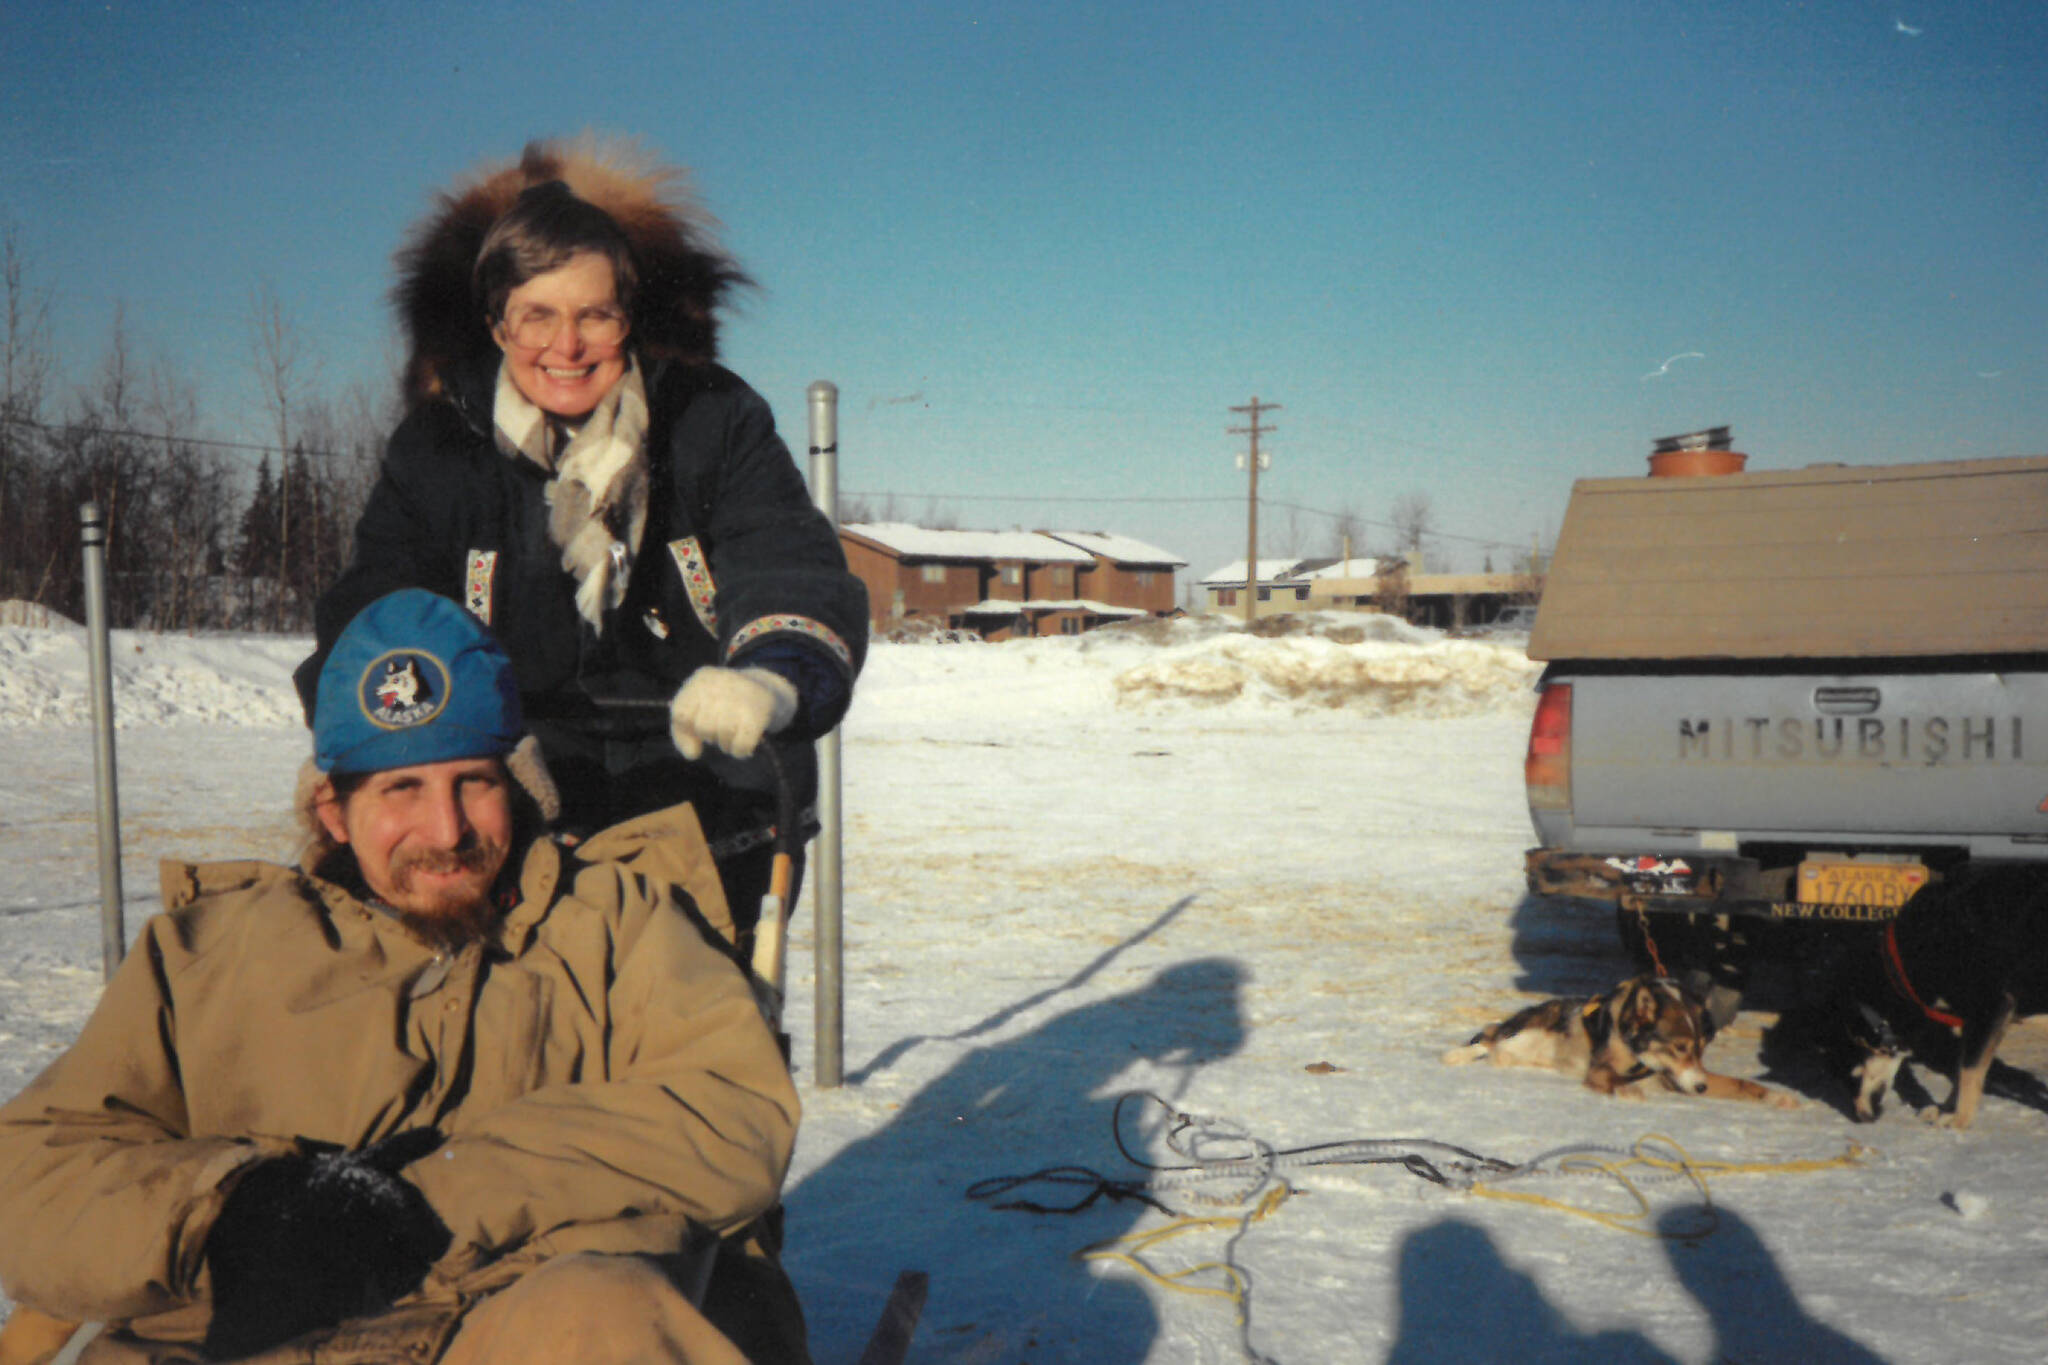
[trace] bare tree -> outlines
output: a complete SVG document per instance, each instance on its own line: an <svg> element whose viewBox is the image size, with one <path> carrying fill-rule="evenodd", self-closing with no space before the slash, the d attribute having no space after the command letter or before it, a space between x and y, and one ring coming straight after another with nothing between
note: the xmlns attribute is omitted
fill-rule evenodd
<svg viewBox="0 0 2048 1365"><path fill-rule="evenodd" d="M123 306L117 303L108 342L92 385L75 394L72 415L52 437L49 462L42 474L34 523L47 552L33 597L77 616L83 602L78 553L78 505L89 500L99 504L109 529L106 558L109 616L116 624L131 625L148 615L147 557L153 546L151 469L135 429L140 396Z"/></svg>
<svg viewBox="0 0 2048 1365"><path fill-rule="evenodd" d="M1422 550L1425 539L1434 529L1433 511L1429 497L1422 492L1409 492L1396 499L1390 512L1390 518L1396 539L1396 549L1405 552Z"/></svg>
<svg viewBox="0 0 2048 1365"><path fill-rule="evenodd" d="M0 237L0 291L4 291L4 336L0 336L0 597L26 595L34 542L41 538L32 534L27 502L46 444L41 428L45 387L50 376L49 325L50 306L48 292L28 288L26 265L15 228L10 225Z"/></svg>
<svg viewBox="0 0 2048 1365"><path fill-rule="evenodd" d="M315 400L305 404L299 432L321 486L313 501L322 540L311 548L313 592L323 590L346 564L352 549L353 530L378 476L385 434L396 422L395 416L380 413L366 386L354 382L335 401Z"/></svg>
<svg viewBox="0 0 2048 1365"><path fill-rule="evenodd" d="M1365 544L1363 519L1353 504L1346 502L1333 514L1328 553L1339 559L1365 557L1367 553Z"/></svg>
<svg viewBox="0 0 2048 1365"><path fill-rule="evenodd" d="M231 596L222 589L226 537L231 525L233 480L226 462L218 453L189 439L198 427L197 399L190 385L175 375L164 361L151 365L145 413L155 448L155 525L159 551L150 557L150 572L155 581L150 614L159 629L190 629L227 625Z"/></svg>
<svg viewBox="0 0 2048 1365"><path fill-rule="evenodd" d="M1538 543L1533 540L1528 550L1519 552L1514 556L1512 572L1515 576L1515 583L1511 591L1511 600L1517 603L1533 605L1539 602L1543 591L1547 569L1547 563Z"/></svg>
<svg viewBox="0 0 2048 1365"><path fill-rule="evenodd" d="M1300 506L1286 503L1283 507L1282 530L1276 547L1284 557L1299 558L1304 555L1307 537Z"/></svg>
<svg viewBox="0 0 2048 1365"><path fill-rule="evenodd" d="M1383 563L1376 578L1377 588L1374 605L1381 613L1407 620L1410 602L1408 564L1397 561L1391 564Z"/></svg>
<svg viewBox="0 0 2048 1365"><path fill-rule="evenodd" d="M277 505L279 520L273 605L273 628L283 628L286 606L282 587L287 581L292 548L289 512L293 504L290 455L294 420L309 380L312 360L301 333L289 317L273 285L264 279L252 290L249 306L251 370L257 385L260 405L274 423L281 483Z"/></svg>
<svg viewBox="0 0 2048 1365"><path fill-rule="evenodd" d="M0 290L4 290L4 336L0 342L0 415L34 418L40 414L45 387L52 369L49 349L50 299L46 290L30 290L26 283L26 267L15 228L9 226L0 237Z"/></svg>

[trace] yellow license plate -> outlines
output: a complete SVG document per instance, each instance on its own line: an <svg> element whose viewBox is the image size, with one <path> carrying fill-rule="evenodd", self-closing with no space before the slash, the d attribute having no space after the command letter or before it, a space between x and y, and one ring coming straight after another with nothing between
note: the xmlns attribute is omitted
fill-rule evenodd
<svg viewBox="0 0 2048 1365"><path fill-rule="evenodd" d="M1893 863L1816 859L1807 859L1799 865L1797 900L1802 903L1900 907L1928 881L1928 869L1916 862Z"/></svg>

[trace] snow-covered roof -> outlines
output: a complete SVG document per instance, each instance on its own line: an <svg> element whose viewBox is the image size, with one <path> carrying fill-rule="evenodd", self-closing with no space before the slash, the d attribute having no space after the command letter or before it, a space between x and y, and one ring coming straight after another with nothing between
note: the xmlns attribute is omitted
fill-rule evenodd
<svg viewBox="0 0 2048 1365"><path fill-rule="evenodd" d="M1300 558L1259 560L1258 565L1258 580L1263 583L1273 583L1292 577L1306 561ZM1202 585L1228 586L1245 584L1247 561L1239 560L1219 568L1201 580Z"/></svg>
<svg viewBox="0 0 2048 1365"><path fill-rule="evenodd" d="M1126 564L1153 564L1185 567L1187 562L1167 551L1133 538L1102 532L1086 532L1051 530L1045 534L1117 563Z"/></svg>
<svg viewBox="0 0 2048 1365"><path fill-rule="evenodd" d="M1082 549L1038 532L945 530L925 528L903 522L847 523L840 528L908 558L996 560L1085 564L1093 562L1093 557Z"/></svg>
<svg viewBox="0 0 2048 1365"><path fill-rule="evenodd" d="M1294 576L1303 579L1325 579L1370 578L1376 576L1380 562L1374 557L1354 556L1348 560L1339 559L1332 563L1318 568L1301 570Z"/></svg>
<svg viewBox="0 0 2048 1365"><path fill-rule="evenodd" d="M969 607L960 609L962 615L999 616L1010 616L1029 611L1078 611L1099 616L1136 617L1149 615L1144 609L1113 605L1089 599L1003 601L994 599L988 599Z"/></svg>

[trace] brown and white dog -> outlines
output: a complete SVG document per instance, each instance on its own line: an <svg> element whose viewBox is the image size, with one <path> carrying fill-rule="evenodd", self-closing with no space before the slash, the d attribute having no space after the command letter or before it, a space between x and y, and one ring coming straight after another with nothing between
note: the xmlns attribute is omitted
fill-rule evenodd
<svg viewBox="0 0 2048 1365"><path fill-rule="evenodd" d="M1707 1071L1702 1056L1716 1029L1702 999L1670 978L1643 976L1630 979L1603 996L1552 999L1533 1005L1479 1031L1467 1044L1442 1054L1444 1064L1459 1065L1487 1058L1495 1065L1539 1067L1583 1076L1585 1085L1601 1094L1641 1099L1660 1088L1683 1094L1765 1103L1782 1108L1799 1107L1798 1098L1747 1080Z"/></svg>

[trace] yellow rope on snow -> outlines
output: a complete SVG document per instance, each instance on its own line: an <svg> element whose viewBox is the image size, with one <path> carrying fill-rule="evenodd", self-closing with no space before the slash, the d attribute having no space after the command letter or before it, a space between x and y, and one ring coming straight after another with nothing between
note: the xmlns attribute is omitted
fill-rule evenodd
<svg viewBox="0 0 2048 1365"><path fill-rule="evenodd" d="M1672 1137L1648 1133L1633 1144L1629 1156L1611 1161L1586 1155L1568 1156L1555 1168L1559 1173L1604 1174L1615 1180L1636 1204L1634 1213L1610 1213L1502 1187L1481 1178L1468 1187L1473 1195L1563 1211L1630 1234L1660 1239L1681 1240L1708 1235L1719 1227L1707 1176L1741 1174L1802 1174L1861 1165L1873 1150L1851 1141L1840 1157L1773 1162L1697 1161ZM1227 1231L1237 1236L1277 1211L1296 1191L1282 1180L1266 1190L1256 1205L1243 1215L1183 1216L1155 1228L1095 1243L1073 1253L1074 1260L1108 1262L1125 1266L1147 1281L1173 1292L1228 1299L1238 1327L1248 1332L1249 1283L1244 1271L1230 1260L1210 1260L1174 1272L1159 1270L1142 1258L1153 1249L1185 1233L1203 1229ZM1634 1167L1683 1176L1697 1191L1706 1209L1702 1226L1668 1233L1639 1225L1651 1214L1649 1201L1628 1171ZM1189 1284L1193 1276L1218 1271L1222 1285ZM1248 1338L1242 1344L1248 1361L1271 1363L1253 1350Z"/></svg>
<svg viewBox="0 0 2048 1365"><path fill-rule="evenodd" d="M1633 1212L1611 1213L1553 1199L1547 1196L1500 1188L1496 1182L1480 1179L1470 1189L1479 1197L1522 1203L1576 1215L1620 1231L1653 1238L1681 1240L1707 1235L1719 1225L1707 1177L1711 1175L1754 1174L1801 1174L1861 1165L1872 1150L1852 1141L1842 1155L1830 1159L1763 1162L1697 1161L1675 1140L1662 1134L1648 1134L1636 1141L1628 1157L1613 1161L1584 1156L1569 1157L1556 1167L1560 1173L1603 1174L1611 1177L1636 1204ZM1705 1207L1705 1221L1700 1227L1668 1233L1639 1226L1651 1213L1650 1203L1628 1171L1636 1166L1657 1172L1682 1175L1698 1192ZM1665 1155L1652 1148L1659 1144L1676 1155Z"/></svg>
<svg viewBox="0 0 2048 1365"><path fill-rule="evenodd" d="M1633 1212L1612 1213L1501 1186L1494 1180L1478 1179L1469 1188L1472 1195L1566 1212L1633 1235L1676 1240L1708 1235L1719 1225L1707 1177L1741 1174L1804 1174L1863 1165L1873 1150L1852 1141L1841 1155L1831 1158L1768 1162L1696 1161L1676 1140L1661 1134L1646 1134L1633 1144L1629 1156L1609 1160L1586 1155L1568 1156L1554 1168L1560 1173L1606 1175L1618 1183L1636 1205ZM1253 1208L1241 1215L1184 1216L1157 1227L1089 1245L1072 1254L1075 1260L1119 1263L1161 1288L1188 1294L1229 1299L1242 1327L1249 1288L1242 1269L1227 1261L1207 1261L1176 1271L1162 1271L1143 1259L1147 1253L1182 1234L1204 1229L1239 1233L1276 1212L1295 1191L1283 1182L1268 1189ZM1636 1168L1685 1178L1695 1189L1706 1208L1703 1227L1668 1233L1641 1226L1651 1213L1651 1204L1630 1171ZM1187 1281L1206 1272L1220 1272L1222 1285L1191 1284Z"/></svg>
<svg viewBox="0 0 2048 1365"><path fill-rule="evenodd" d="M1244 1303L1248 1289L1241 1269L1225 1261L1208 1261L1174 1272L1159 1271L1141 1258L1145 1252L1186 1232L1205 1228L1239 1232L1274 1213L1294 1191L1284 1183L1273 1186L1247 1214L1180 1218L1152 1229L1092 1244L1072 1254L1079 1261L1105 1261L1124 1265L1155 1284L1180 1293L1228 1298L1236 1311L1239 1326L1245 1323ZM1193 1276L1209 1271L1220 1271L1227 1283L1223 1287L1185 1283Z"/></svg>

